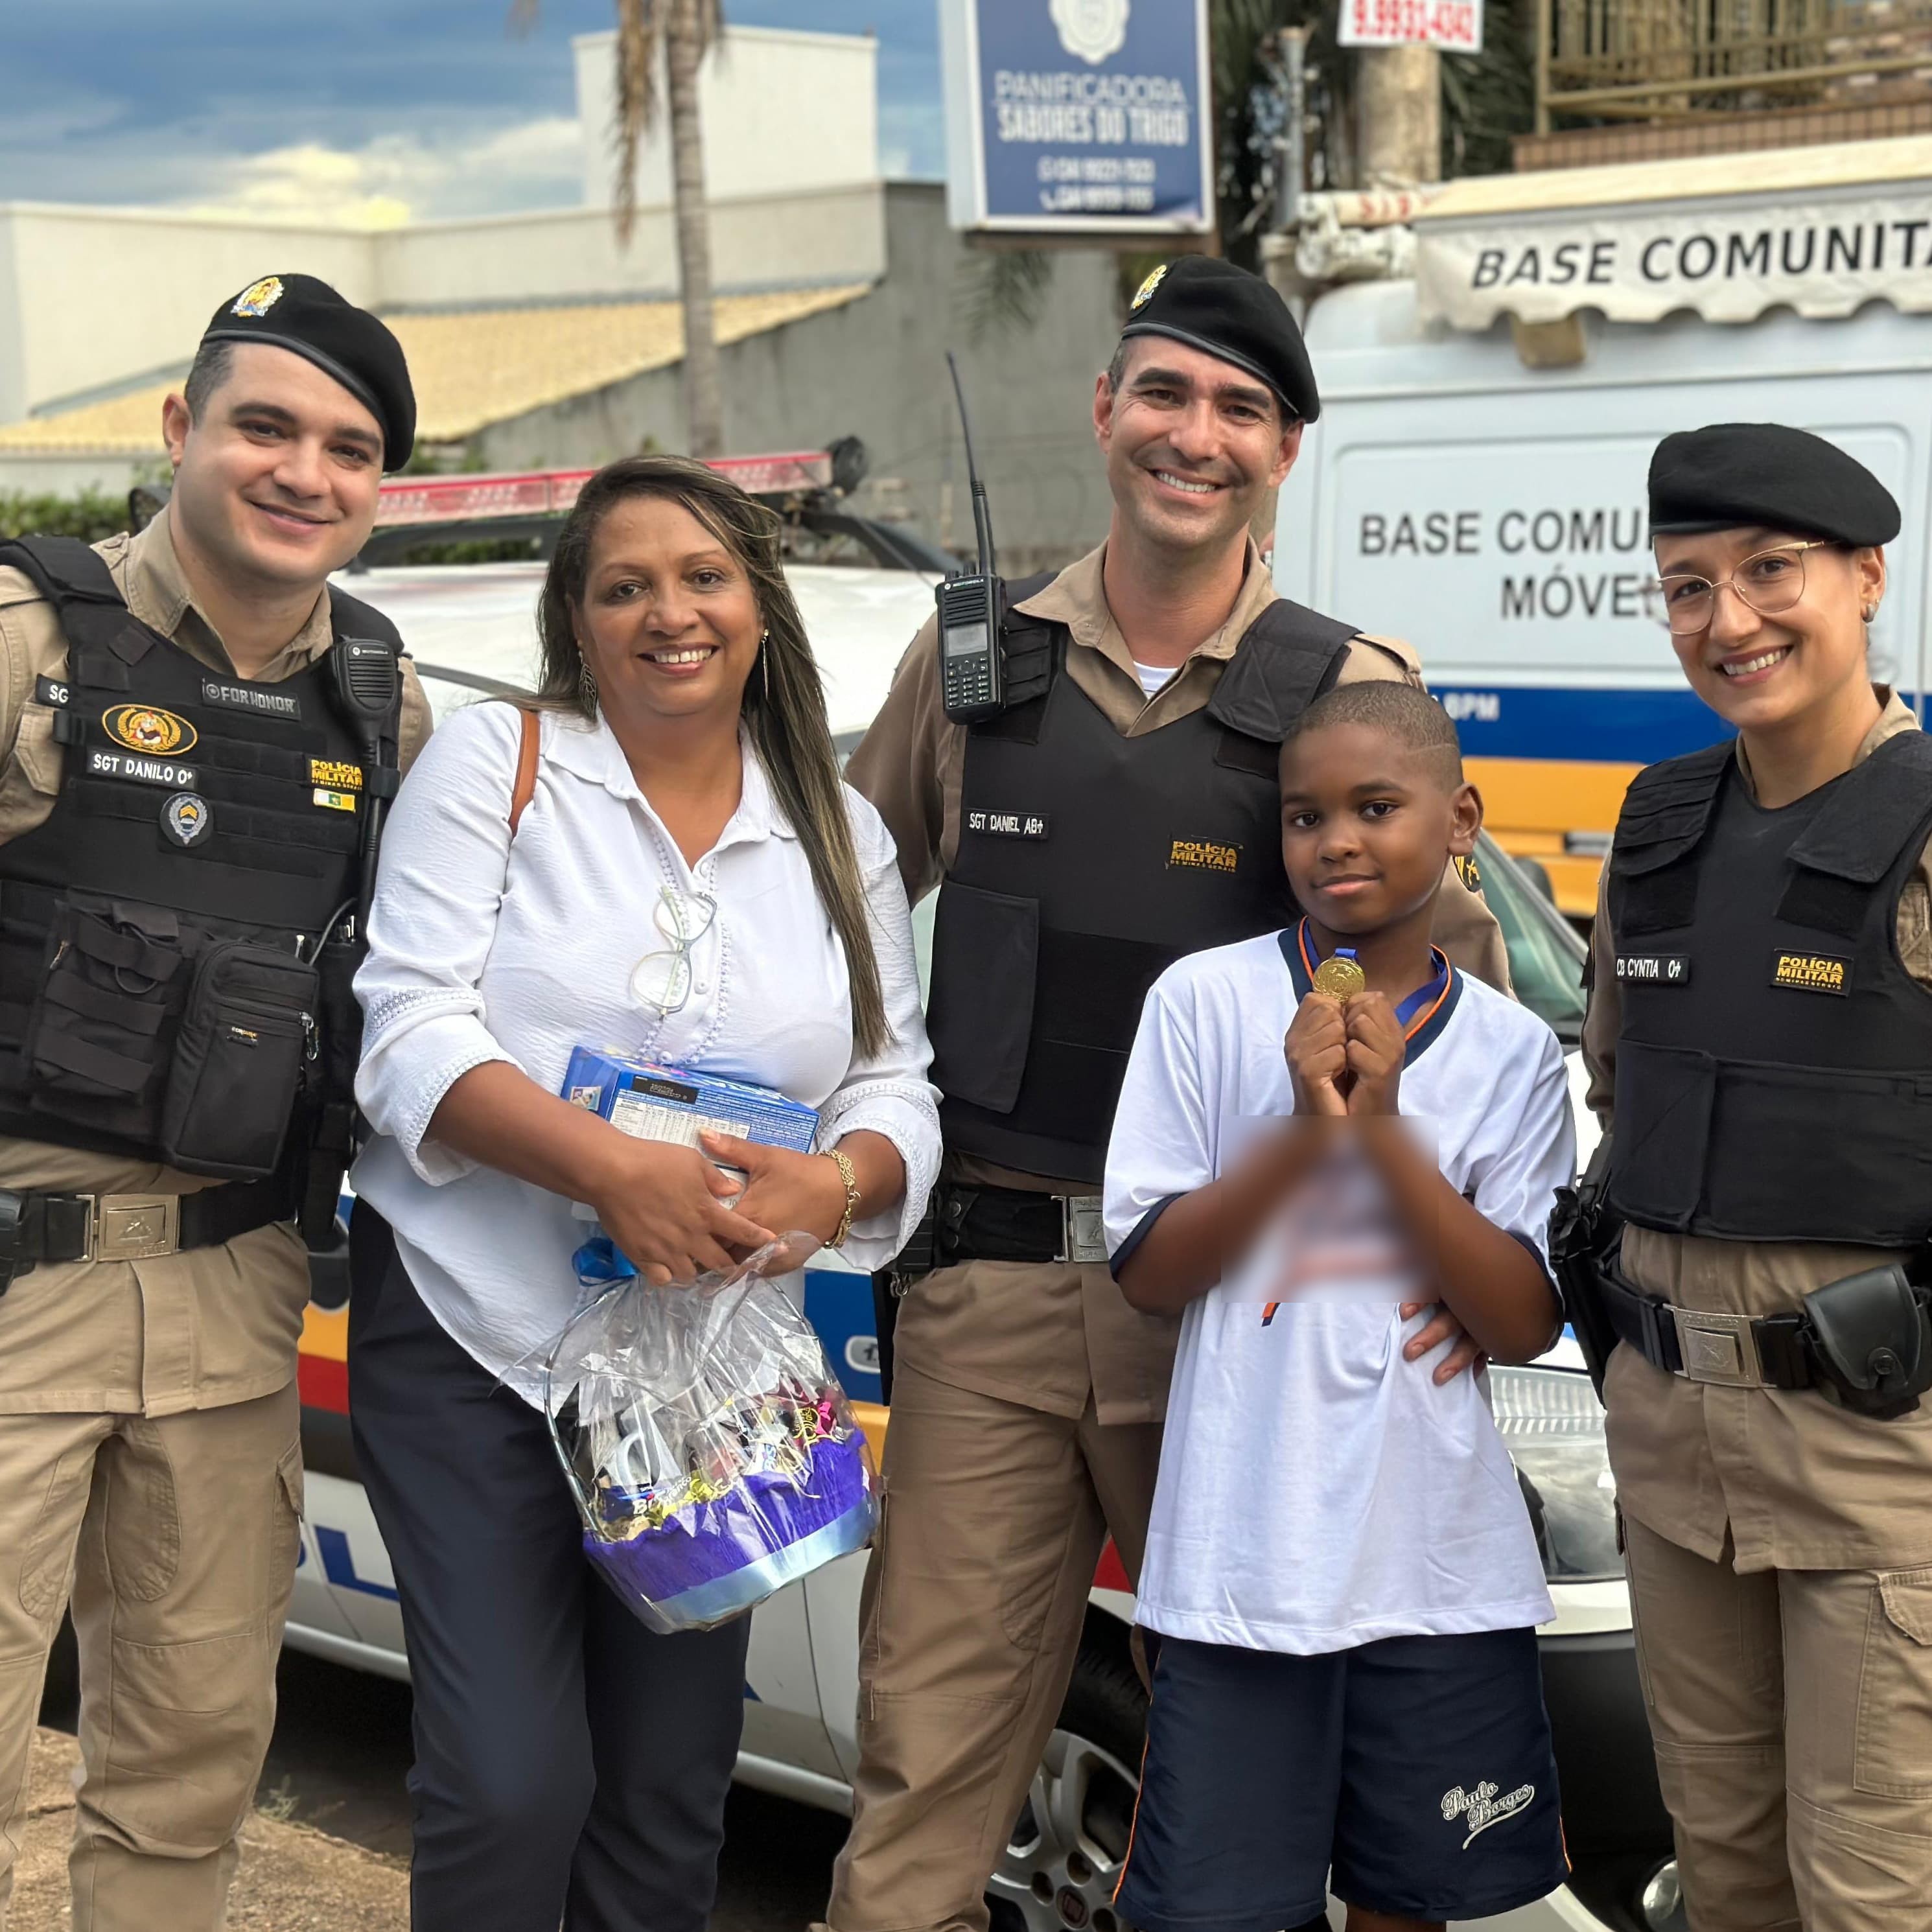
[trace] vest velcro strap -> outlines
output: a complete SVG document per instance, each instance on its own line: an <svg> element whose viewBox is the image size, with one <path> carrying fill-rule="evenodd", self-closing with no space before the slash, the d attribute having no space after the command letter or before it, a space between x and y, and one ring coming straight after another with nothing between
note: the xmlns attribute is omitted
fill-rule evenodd
<svg viewBox="0 0 1932 1932"><path fill-rule="evenodd" d="M157 1071L154 1064L111 1052L71 1034L58 1031L44 1024L37 1031L32 1053L36 1067L52 1067L79 1076L109 1091L133 1096L142 1094Z"/></svg>
<svg viewBox="0 0 1932 1932"><path fill-rule="evenodd" d="M1799 867L1870 886L1886 876L1910 839L1924 824L1932 798L1932 741L1916 730L1900 734L1877 748L1870 758L1847 775L1817 817L1792 847L1790 857Z"/></svg>
<svg viewBox="0 0 1932 1932"><path fill-rule="evenodd" d="M106 965L158 982L168 980L180 966L182 956L178 951L152 945L138 934L122 928L111 928L94 919L77 920L70 938L76 950Z"/></svg>
<svg viewBox="0 0 1932 1932"><path fill-rule="evenodd" d="M152 1036L159 1034L166 1009L158 1003L108 991L67 974L53 975L46 982L46 995L49 1001L85 1018Z"/></svg>
<svg viewBox="0 0 1932 1932"><path fill-rule="evenodd" d="M365 766L365 789L368 796L372 798L386 800L394 797L400 790L401 774L396 768L383 765Z"/></svg>

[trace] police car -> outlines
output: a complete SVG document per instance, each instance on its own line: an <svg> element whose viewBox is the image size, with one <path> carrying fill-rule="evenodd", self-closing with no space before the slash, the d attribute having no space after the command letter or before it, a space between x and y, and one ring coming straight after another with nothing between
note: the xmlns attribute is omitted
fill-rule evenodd
<svg viewBox="0 0 1932 1932"><path fill-rule="evenodd" d="M1516 1461L1558 1614L1540 1638L1562 1779L1572 1883L1534 1906L1483 1924L1502 1932L1667 1932L1684 1924L1634 1663L1601 1414L1572 1341L1533 1367L1491 1370L1496 1414ZM1119 1932L1112 1899L1131 1826L1146 1703L1127 1648L1134 1605L1123 1568L1110 1545L1096 1570L1072 1687L988 1894L997 1932ZM314 1256L315 1292L302 1339L299 1373L308 1498L286 1642L353 1667L404 1678L409 1672L393 1575L358 1477L347 1418L346 1247ZM842 1558L782 1592L753 1615L740 1780L830 1811L848 1811L855 1766L860 1592L865 1557ZM434 707L440 712L485 691L532 682L536 656L531 620L542 567L533 563L372 570L356 576L354 591L394 617L410 641ZM869 544L866 562L794 562L790 577L826 674L836 735L849 748L876 708L906 641L929 614L937 571ZM1484 889L1504 928L1518 994L1555 1027L1569 1048L1580 1132L1592 1138L1576 1052L1582 1017L1581 943L1528 875L1486 839L1478 854ZM876 1448L886 1436L869 1280L829 1258L807 1273L806 1304ZM918 920L922 955L930 941L931 899Z"/></svg>

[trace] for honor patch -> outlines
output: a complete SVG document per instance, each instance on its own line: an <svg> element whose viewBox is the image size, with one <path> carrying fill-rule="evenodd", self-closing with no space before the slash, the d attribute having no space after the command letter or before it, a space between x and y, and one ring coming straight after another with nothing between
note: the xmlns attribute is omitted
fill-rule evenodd
<svg viewBox="0 0 1932 1932"><path fill-rule="evenodd" d="M1167 273L1169 264L1164 262L1158 266L1145 277L1135 292L1130 304L1130 311L1138 311L1150 299Z"/></svg>
<svg viewBox="0 0 1932 1932"><path fill-rule="evenodd" d="M160 822L163 836L184 848L191 848L203 841L212 830L212 812L207 801L196 792L181 791L168 798L162 809Z"/></svg>
<svg viewBox="0 0 1932 1932"><path fill-rule="evenodd" d="M1848 958L1815 953L1780 952L1775 955L1771 983L1774 988L1801 990L1844 997L1848 994L1852 964Z"/></svg>
<svg viewBox="0 0 1932 1932"><path fill-rule="evenodd" d="M110 707L101 717L102 727L112 740L131 750L153 756L164 756L193 748L199 738L194 725L170 711L141 704L123 704Z"/></svg>
<svg viewBox="0 0 1932 1932"><path fill-rule="evenodd" d="M257 280L242 292L232 305L230 314L238 317L253 319L262 317L280 299L285 290L279 277L272 275Z"/></svg>
<svg viewBox="0 0 1932 1932"><path fill-rule="evenodd" d="M1616 977L1620 983L1678 986L1689 983L1692 962L1688 956L1649 954L1618 954L1616 959Z"/></svg>
<svg viewBox="0 0 1932 1932"><path fill-rule="evenodd" d="M204 679L202 682L202 696L206 704L244 711L257 715L299 720L303 715L300 700L294 696L254 686Z"/></svg>

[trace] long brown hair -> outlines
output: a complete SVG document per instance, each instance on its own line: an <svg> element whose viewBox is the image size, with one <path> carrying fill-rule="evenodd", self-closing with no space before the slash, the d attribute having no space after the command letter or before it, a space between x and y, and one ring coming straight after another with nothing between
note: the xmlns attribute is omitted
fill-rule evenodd
<svg viewBox="0 0 1932 1932"><path fill-rule="evenodd" d="M548 568L538 612L542 660L538 704L596 722L595 686L586 686L574 614L581 606L594 537L604 516L622 500L650 496L675 502L693 515L742 566L751 581L765 632L761 664L746 683L740 713L783 812L801 842L818 897L840 939L848 966L856 1046L866 1055L880 1051L890 1036L868 914L820 679L799 609L782 568L778 515L702 463L678 456L628 457L610 464L586 482L566 519Z"/></svg>

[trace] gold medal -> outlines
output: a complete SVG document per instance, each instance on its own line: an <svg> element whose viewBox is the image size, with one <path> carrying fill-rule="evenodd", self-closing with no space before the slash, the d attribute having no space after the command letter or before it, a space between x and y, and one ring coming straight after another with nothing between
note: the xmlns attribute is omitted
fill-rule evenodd
<svg viewBox="0 0 1932 1932"><path fill-rule="evenodd" d="M1312 991L1344 1001L1366 988L1366 974L1355 959L1336 954L1322 962L1312 975Z"/></svg>

